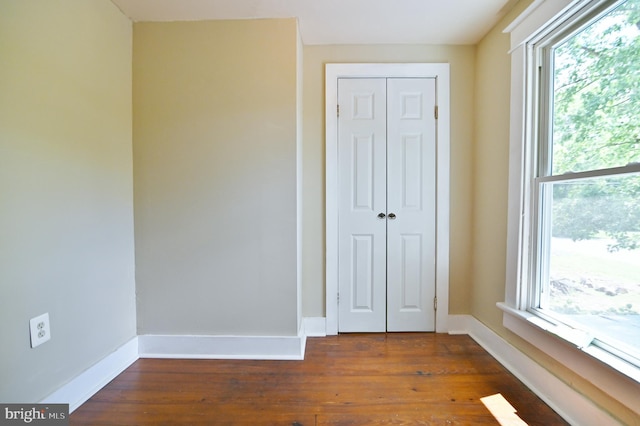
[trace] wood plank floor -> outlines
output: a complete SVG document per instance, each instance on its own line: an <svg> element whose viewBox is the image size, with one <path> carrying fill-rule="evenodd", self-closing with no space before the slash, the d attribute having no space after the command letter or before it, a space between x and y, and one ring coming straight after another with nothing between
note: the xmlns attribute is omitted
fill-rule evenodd
<svg viewBox="0 0 640 426"><path fill-rule="evenodd" d="M69 416L71 425L280 425L303 426L330 425L491 425L500 424L480 399L497 394L507 400L522 421L529 425L566 425L563 420L468 336L425 333L396 333L390 334L353 334L308 339L305 361L186 360L140 359Z"/></svg>

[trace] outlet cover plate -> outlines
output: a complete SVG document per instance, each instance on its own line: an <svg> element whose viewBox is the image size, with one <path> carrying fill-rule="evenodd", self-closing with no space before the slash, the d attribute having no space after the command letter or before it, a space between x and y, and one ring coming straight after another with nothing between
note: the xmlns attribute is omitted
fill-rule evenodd
<svg viewBox="0 0 640 426"><path fill-rule="evenodd" d="M39 316L35 317L30 320L30 325L31 347L34 348L51 339L50 328L49 315L50 314L46 313Z"/></svg>

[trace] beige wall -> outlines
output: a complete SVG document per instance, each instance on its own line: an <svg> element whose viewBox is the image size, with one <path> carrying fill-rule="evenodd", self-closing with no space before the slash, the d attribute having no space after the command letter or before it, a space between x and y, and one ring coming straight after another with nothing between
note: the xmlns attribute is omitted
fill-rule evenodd
<svg viewBox="0 0 640 426"><path fill-rule="evenodd" d="M111 2L78 0L0 0L0 402L27 402L40 400L135 336L135 303L134 272L131 115L131 24ZM36 348L30 348L29 319L45 312L50 314L51 340Z"/></svg>
<svg viewBox="0 0 640 426"><path fill-rule="evenodd" d="M360 63L365 62L390 63L421 62L450 64L451 82L451 227L450 254L451 258L450 291L450 314L470 313L471 301L470 268L472 189L472 168L474 105L475 46L387 45L337 45L333 46L304 46L304 147L303 151L304 181L303 295L303 316L308 317L321 317L325 315L324 237L325 205L325 169L324 64L329 63Z"/></svg>
<svg viewBox="0 0 640 426"><path fill-rule="evenodd" d="M502 326L502 311L496 307L496 302L504 301L505 281L508 171L510 102L510 76L509 36L501 31L515 15L511 14L508 20L504 20L487 35L478 46L477 56L475 109L476 121L475 131L477 140L474 151L474 202L472 259L473 271L472 313L483 322L494 329Z"/></svg>
<svg viewBox="0 0 640 426"><path fill-rule="evenodd" d="M298 320L297 329L300 330L303 318L302 308L303 276L302 277L303 266L302 261L303 255L302 251L303 237L303 159L303 92L304 88L303 84L304 68L303 60L304 48L300 32L297 30L296 45L297 52L296 73L296 105L297 103L296 116L297 125L296 132L296 156L297 190L296 194L297 200L297 214L296 218L297 224L297 266L296 270L297 278L297 312Z"/></svg>
<svg viewBox="0 0 640 426"><path fill-rule="evenodd" d="M476 118L473 187L474 198L472 268L473 289L471 299L472 315L569 385L611 413L625 424L637 424L637 416L632 411L546 355L502 326L502 311L496 307L496 303L504 301L505 295L506 244L507 232L507 191L509 140L510 88L510 57L508 53L510 46L509 35L501 32L532 1L522 0L516 8L487 34L477 47L475 112Z"/></svg>
<svg viewBox="0 0 640 426"><path fill-rule="evenodd" d="M134 62L133 75L136 268L139 334L296 335L298 330L297 227L297 24L295 19L276 20L207 21L163 23L135 23L134 28Z"/></svg>

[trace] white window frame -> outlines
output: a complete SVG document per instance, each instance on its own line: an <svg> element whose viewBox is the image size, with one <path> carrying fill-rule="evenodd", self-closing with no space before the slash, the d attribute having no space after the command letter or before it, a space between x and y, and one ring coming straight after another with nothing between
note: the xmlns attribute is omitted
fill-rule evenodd
<svg viewBox="0 0 640 426"><path fill-rule="evenodd" d="M503 311L503 325L565 366L629 407L637 406L637 396L640 391L640 368L635 366L591 343L592 339L587 333L578 331L560 323L552 322L530 310L532 264L530 260L535 257L535 249L532 244L535 239L533 221L537 219L531 213L534 207L531 194L535 189L531 178L535 175L537 148L537 125L539 110L535 71L535 57L534 44L544 38L561 24L575 19L601 7L608 0L536 0L504 31L511 36L511 103L507 243L505 302L497 304Z"/></svg>

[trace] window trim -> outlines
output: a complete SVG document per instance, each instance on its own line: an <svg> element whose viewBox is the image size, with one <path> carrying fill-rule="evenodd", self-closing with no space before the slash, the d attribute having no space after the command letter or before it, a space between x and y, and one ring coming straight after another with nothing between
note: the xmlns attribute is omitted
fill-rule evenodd
<svg viewBox="0 0 640 426"><path fill-rule="evenodd" d="M511 99L507 241L505 301L496 304L503 312L503 325L565 366L629 407L633 407L638 403L632 395L640 392L640 369L598 346L592 345L593 337L589 333L579 332L565 325L528 311L528 304L531 288L528 281L532 275L530 257L538 255L531 246L534 218L529 213L533 207L531 193L537 189L531 178L538 156L536 140L541 129L533 127L538 121L539 109L535 74L532 67L537 53L533 45L552 34L562 23L577 23L584 15L602 7L607 0L534 0L532 4L510 25L503 31L511 37ZM635 170L640 167L631 165Z"/></svg>

